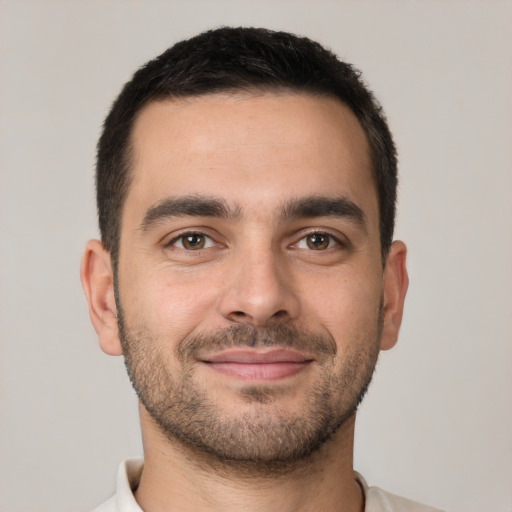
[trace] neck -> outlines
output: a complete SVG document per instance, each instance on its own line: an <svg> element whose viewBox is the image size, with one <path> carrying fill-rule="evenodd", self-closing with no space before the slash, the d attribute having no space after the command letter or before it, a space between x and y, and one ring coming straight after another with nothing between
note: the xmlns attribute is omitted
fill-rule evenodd
<svg viewBox="0 0 512 512"><path fill-rule="evenodd" d="M355 416L349 417L332 438L307 460L285 467L262 468L221 463L200 455L177 442L171 442L160 432L143 407L141 407L141 419L145 457L144 468L135 496L142 509L147 512L200 511L211 512L252 511L285 512L319 511L326 512L363 512L364 501L361 489L355 479L353 469L353 440Z"/></svg>

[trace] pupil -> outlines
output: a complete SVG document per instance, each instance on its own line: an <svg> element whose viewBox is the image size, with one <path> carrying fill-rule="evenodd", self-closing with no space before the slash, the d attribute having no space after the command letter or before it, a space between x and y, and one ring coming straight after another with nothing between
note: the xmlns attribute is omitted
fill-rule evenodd
<svg viewBox="0 0 512 512"><path fill-rule="evenodd" d="M204 245L204 237L201 235L187 235L184 239L183 243L186 248L194 249L197 248L201 249Z"/></svg>
<svg viewBox="0 0 512 512"><path fill-rule="evenodd" d="M327 247L328 243L327 237L323 235L315 234L317 235L312 235L309 237L308 244L312 249L323 249Z"/></svg>

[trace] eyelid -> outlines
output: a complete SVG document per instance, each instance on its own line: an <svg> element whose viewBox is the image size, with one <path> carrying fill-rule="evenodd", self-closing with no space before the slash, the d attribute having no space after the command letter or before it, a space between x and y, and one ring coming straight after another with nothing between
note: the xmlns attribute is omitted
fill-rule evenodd
<svg viewBox="0 0 512 512"><path fill-rule="evenodd" d="M172 248L189 252L198 252L202 250L211 248L219 244L214 237L208 234L202 229L192 229L188 228L180 231L180 232L173 234L171 238L164 240L163 245L166 248ZM182 246L176 245L176 243L188 236L193 236L195 235L204 237L208 245L197 250L193 251Z"/></svg>
<svg viewBox="0 0 512 512"><path fill-rule="evenodd" d="M304 241L308 236L315 235L321 235L330 238L329 247L323 251L325 251L336 247L345 248L349 246L349 241L341 233L335 234L325 229L313 228L306 230L299 233L300 238L290 246L294 248L309 250L313 250L308 247L298 247L299 243ZM335 242L333 246L331 246L331 242ZM318 252L323 252L319 250Z"/></svg>

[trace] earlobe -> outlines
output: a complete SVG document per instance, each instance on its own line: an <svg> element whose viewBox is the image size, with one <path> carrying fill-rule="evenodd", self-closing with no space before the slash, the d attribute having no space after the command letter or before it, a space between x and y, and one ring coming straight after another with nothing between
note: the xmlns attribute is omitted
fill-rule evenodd
<svg viewBox="0 0 512 512"><path fill-rule="evenodd" d="M88 303L90 319L98 335L100 346L103 351L110 355L122 355L122 349L118 334L117 313L114 292L112 267L110 256L99 240L91 240L86 245L82 258L80 275L83 289Z"/></svg>
<svg viewBox="0 0 512 512"><path fill-rule="evenodd" d="M404 243L400 241L395 241L391 246L386 262L384 273L383 302L382 305L382 324L381 349L386 350L391 348L396 344L402 319L405 298L408 286L408 276L406 266L406 257L407 249Z"/></svg>

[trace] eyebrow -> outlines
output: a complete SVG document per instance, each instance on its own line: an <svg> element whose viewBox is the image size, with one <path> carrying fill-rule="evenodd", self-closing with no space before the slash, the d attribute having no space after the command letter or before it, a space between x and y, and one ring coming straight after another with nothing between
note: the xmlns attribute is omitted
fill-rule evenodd
<svg viewBox="0 0 512 512"><path fill-rule="evenodd" d="M202 217L211 217L235 220L241 217L239 208L230 206L224 201L219 199L197 195L190 195L192 196L169 197L148 209L139 227L140 231L147 231L157 223L168 218L189 216Z"/></svg>
<svg viewBox="0 0 512 512"><path fill-rule="evenodd" d="M147 231L164 219L187 216L219 218L229 220L238 220L243 216L240 206L231 206L225 200L199 195L177 197L169 197L148 209L139 227L140 231ZM345 218L354 222L366 230L366 215L354 202L343 196L332 197L322 196L308 196L303 198L293 199L283 205L280 217L282 221L306 218L331 217Z"/></svg>
<svg viewBox="0 0 512 512"><path fill-rule="evenodd" d="M329 217L345 218L356 223L361 227L366 230L367 224L367 218L363 210L352 201L346 197L342 196L333 197L323 196L310 196L289 201L284 206L282 216L282 220L288 220L304 218Z"/></svg>

